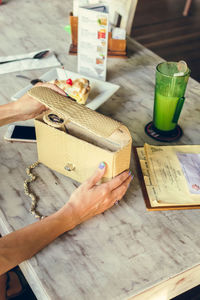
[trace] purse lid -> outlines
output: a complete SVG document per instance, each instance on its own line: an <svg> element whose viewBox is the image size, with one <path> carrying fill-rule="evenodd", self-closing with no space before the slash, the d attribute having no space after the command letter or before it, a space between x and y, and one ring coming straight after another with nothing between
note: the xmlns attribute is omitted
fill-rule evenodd
<svg viewBox="0 0 200 300"><path fill-rule="evenodd" d="M34 87L28 91L28 95L29 95L49 108L54 111L63 116L63 118L66 122L70 121L95 134L101 137L107 138L108 137L121 126L121 123L110 118L104 115L92 110L85 106L81 105L74 101L56 92L50 88L40 86Z"/></svg>

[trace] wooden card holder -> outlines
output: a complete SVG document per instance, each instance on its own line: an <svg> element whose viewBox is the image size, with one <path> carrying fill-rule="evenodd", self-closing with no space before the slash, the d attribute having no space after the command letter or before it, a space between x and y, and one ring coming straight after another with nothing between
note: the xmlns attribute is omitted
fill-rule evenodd
<svg viewBox="0 0 200 300"><path fill-rule="evenodd" d="M69 19L71 28L71 30L72 44L70 45L69 54L73 55L77 55L77 51L78 37L78 17L70 15Z"/></svg>
<svg viewBox="0 0 200 300"><path fill-rule="evenodd" d="M126 46L126 40L124 40L112 39L112 34L110 31L108 34L108 57L121 58L125 58L127 57ZM72 44L70 45L69 52L70 55L77 55L78 34L78 17L77 17L70 15L69 20L70 20L71 32L72 40Z"/></svg>
<svg viewBox="0 0 200 300"><path fill-rule="evenodd" d="M112 39L112 34L110 31L108 34L108 56L111 57L118 57L123 58L127 56L126 51L126 40Z"/></svg>

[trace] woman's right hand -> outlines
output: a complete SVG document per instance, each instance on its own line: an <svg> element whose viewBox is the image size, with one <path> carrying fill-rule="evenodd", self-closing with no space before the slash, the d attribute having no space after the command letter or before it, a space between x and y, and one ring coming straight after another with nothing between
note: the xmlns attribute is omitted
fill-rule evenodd
<svg viewBox="0 0 200 300"><path fill-rule="evenodd" d="M82 184L73 192L67 205L71 205L72 216L75 226L81 223L98 214L100 214L111 207L124 196L133 177L129 171L125 171L108 182L100 184L98 183L104 175L106 170L106 166L105 163L101 163L98 169L92 177Z"/></svg>
<svg viewBox="0 0 200 300"><path fill-rule="evenodd" d="M42 104L26 93L25 95L24 95L19 99L15 102L13 102L14 108L15 108L15 112L18 116L19 121L26 120L34 118L38 115L42 113L44 111L48 109L45 105ZM55 85L50 83L42 83L38 82L35 86L40 86L49 88L64 96L66 96L66 93L61 89Z"/></svg>

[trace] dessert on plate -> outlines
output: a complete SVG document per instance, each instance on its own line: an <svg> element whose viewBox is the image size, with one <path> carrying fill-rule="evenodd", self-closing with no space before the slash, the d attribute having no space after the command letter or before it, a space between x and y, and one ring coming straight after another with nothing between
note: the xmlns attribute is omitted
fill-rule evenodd
<svg viewBox="0 0 200 300"><path fill-rule="evenodd" d="M90 85L89 80L88 80L84 78L78 78L74 80L73 80L69 78L68 80L57 80L57 79L50 82L56 85L60 88L64 90L67 95L68 96L73 99L77 101L80 104L85 104L87 100L91 88Z"/></svg>

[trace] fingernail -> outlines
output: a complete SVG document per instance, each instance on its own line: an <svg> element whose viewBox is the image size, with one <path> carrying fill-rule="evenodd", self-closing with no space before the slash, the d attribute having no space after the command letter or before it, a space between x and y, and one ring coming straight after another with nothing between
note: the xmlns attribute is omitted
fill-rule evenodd
<svg viewBox="0 0 200 300"><path fill-rule="evenodd" d="M102 161L99 165L99 169L101 169L105 168L105 163L103 162Z"/></svg>
<svg viewBox="0 0 200 300"><path fill-rule="evenodd" d="M132 174L130 170L128 174L130 176Z"/></svg>
<svg viewBox="0 0 200 300"><path fill-rule="evenodd" d="M131 181L134 177L134 175L131 175Z"/></svg>

